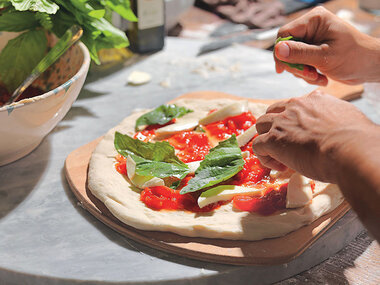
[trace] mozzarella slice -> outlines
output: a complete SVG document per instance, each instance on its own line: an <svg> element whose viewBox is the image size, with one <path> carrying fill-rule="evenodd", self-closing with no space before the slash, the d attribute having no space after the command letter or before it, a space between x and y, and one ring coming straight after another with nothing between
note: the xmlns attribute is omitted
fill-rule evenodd
<svg viewBox="0 0 380 285"><path fill-rule="evenodd" d="M295 208L304 206L309 203L313 199L313 195L309 178L305 177L298 173L293 173L289 180L287 191L286 202L286 208Z"/></svg>
<svg viewBox="0 0 380 285"><path fill-rule="evenodd" d="M164 181L163 179L151 176L142 176L135 173L136 165L135 161L133 160L131 156L128 155L126 161L127 175L130 180L132 184L138 188L143 189L147 187L160 186L165 186Z"/></svg>
<svg viewBox="0 0 380 285"><path fill-rule="evenodd" d="M238 135L237 138L238 146L241 147L247 144L257 133L256 126L254 125L249 128L242 134Z"/></svg>
<svg viewBox="0 0 380 285"><path fill-rule="evenodd" d="M151 76L149 73L138 71L133 71L128 77L128 84L135 85L141 85L147 83L151 80Z"/></svg>
<svg viewBox="0 0 380 285"><path fill-rule="evenodd" d="M239 195L261 196L264 189L260 187L255 188L251 188L239 186L231 185L221 185L210 189L202 193L198 199L198 204L200 208L202 208L208 205L216 202L229 200L233 198L234 196Z"/></svg>
<svg viewBox="0 0 380 285"><path fill-rule="evenodd" d="M238 101L229 105L226 106L208 115L200 120L199 119L199 124L204 125L205 125L219 121L231 116L235 116L248 111L248 101L244 100L245 101Z"/></svg>
<svg viewBox="0 0 380 285"><path fill-rule="evenodd" d="M157 135L165 135L177 133L179 132L193 130L198 124L198 120L194 119L190 119L188 120L182 120L170 125L157 129L155 132Z"/></svg>
<svg viewBox="0 0 380 285"><path fill-rule="evenodd" d="M200 165L200 162L202 161L196 161L187 163L185 164L188 166L190 170L189 174L194 174L196 170Z"/></svg>
<svg viewBox="0 0 380 285"><path fill-rule="evenodd" d="M177 118L175 123L173 124L168 125L158 129L155 131L156 135L160 136L164 136L181 132L182 131L187 131L192 130L198 126L199 122L199 118L203 117L206 113L205 111L199 111L195 110L195 111L189 113L179 118Z"/></svg>

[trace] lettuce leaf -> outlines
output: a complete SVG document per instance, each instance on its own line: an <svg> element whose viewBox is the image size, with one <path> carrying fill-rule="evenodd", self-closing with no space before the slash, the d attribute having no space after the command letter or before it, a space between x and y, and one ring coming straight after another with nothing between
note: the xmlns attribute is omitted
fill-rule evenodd
<svg viewBox="0 0 380 285"><path fill-rule="evenodd" d="M44 12L50 14L54 14L58 11L59 7L57 4L52 1L48 0L10 0L10 1L17 11L33 11Z"/></svg>
<svg viewBox="0 0 380 285"><path fill-rule="evenodd" d="M280 61L292 68L295 68L302 71L304 69L304 65L303 64L289 63L284 61ZM280 42L283 41L293 40L297 41L298 40L292 37L294 36L290 36L283 38L281 37L277 38L275 42L275 45Z"/></svg>
<svg viewBox="0 0 380 285"><path fill-rule="evenodd" d="M242 170L245 163L238 145L235 134L233 134L230 138L224 141L220 142L217 146L210 150L209 154L206 155L204 160L200 164L199 168L196 170L194 178L190 179L188 183L180 192L180 194L184 194L197 191L217 184L227 180Z"/></svg>
<svg viewBox="0 0 380 285"><path fill-rule="evenodd" d="M114 146L117 152L126 157L130 155L136 164L136 174L144 176L152 176L160 178L171 177L182 179L189 173L189 169L187 165L178 159L178 158L175 154L174 148L167 142L147 143L118 132L115 132Z"/></svg>
<svg viewBox="0 0 380 285"><path fill-rule="evenodd" d="M26 11L24 12L15 11L11 11L11 12L3 14L1 14L0 19L0 31L15 32L19 32L37 27L39 23L35 18L35 17L34 13Z"/></svg>
<svg viewBox="0 0 380 285"><path fill-rule="evenodd" d="M4 83L10 93L14 91L30 73L43 57L47 50L47 40L43 30L30 30L21 34L15 38L9 41L0 54L0 76L2 83Z"/></svg>
<svg viewBox="0 0 380 285"><path fill-rule="evenodd" d="M132 11L130 4L128 0L102 0L104 1L100 1L107 7L112 10L116 12L125 19L130 21L133 22L137 22L137 18Z"/></svg>
<svg viewBox="0 0 380 285"><path fill-rule="evenodd" d="M129 21L138 21L132 10L129 0L28 0L0 0L0 8L4 8L0 13L0 31L12 31L19 32L41 27L49 31L54 33L57 37L61 37L67 29L74 25L80 25L83 29L83 33L82 42L86 45L90 52L91 57L95 63L100 64L98 56L98 50L106 48L122 48L128 46L129 42L124 32L116 28L105 19L107 12L112 11L116 12ZM1 72L7 71L0 65ZM19 69L23 67L16 66L11 69Z"/></svg>
<svg viewBox="0 0 380 285"><path fill-rule="evenodd" d="M174 118L178 118L188 113L193 112L193 110L188 109L184 107L180 107L172 104L168 105L162 105L147 113L139 117L136 121L135 128L137 132L140 128L140 126L148 125L152 125L156 124L163 125L169 122Z"/></svg>

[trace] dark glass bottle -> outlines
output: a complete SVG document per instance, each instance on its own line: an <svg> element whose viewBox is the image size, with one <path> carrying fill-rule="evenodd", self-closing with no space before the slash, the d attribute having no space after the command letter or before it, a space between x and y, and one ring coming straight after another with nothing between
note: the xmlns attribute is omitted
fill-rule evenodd
<svg viewBox="0 0 380 285"><path fill-rule="evenodd" d="M157 51L162 49L164 45L165 29L164 24L165 20L164 11L164 0L131 0L131 6L133 11L138 18L138 22L132 22L128 23L128 27L126 32L130 42L130 48L133 52L140 53L147 53Z"/></svg>

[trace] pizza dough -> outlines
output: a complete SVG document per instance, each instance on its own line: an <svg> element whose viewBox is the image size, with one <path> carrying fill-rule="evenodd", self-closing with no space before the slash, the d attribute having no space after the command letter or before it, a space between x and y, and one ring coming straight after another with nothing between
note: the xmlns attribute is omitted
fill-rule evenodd
<svg viewBox="0 0 380 285"><path fill-rule="evenodd" d="M184 236L227 239L236 240L257 240L282 236L312 222L321 216L328 213L334 209L344 200L337 185L316 182L315 195L311 203L303 207L280 211L268 216L262 216L256 213L244 212L233 208L232 203L224 205L212 212L206 213L195 213L184 211L156 211L149 208L140 200L140 190L130 184L127 178L117 172L114 166L117 153L114 147L114 136L115 130L133 137L135 122L137 118L147 111L142 111L133 114L123 120L120 124L109 131L95 149L90 160L88 176L88 186L93 195L103 202L113 215L124 223L138 229L153 231L166 231L176 233ZM175 105L189 107L202 118L210 110L222 107L234 101L225 99L219 100L185 99L176 101ZM249 102L249 108L256 118L264 113L268 105Z"/></svg>

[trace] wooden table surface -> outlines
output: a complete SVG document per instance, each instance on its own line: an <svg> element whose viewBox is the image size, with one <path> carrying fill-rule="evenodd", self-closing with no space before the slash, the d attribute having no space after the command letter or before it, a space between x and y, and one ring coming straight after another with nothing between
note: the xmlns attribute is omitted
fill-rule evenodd
<svg viewBox="0 0 380 285"><path fill-rule="evenodd" d="M309 270L281 282L276 285L300 284L380 284L380 248L378 243L364 230L358 237L342 250L324 262L314 267ZM211 13L194 7L181 16L180 23L183 29L177 35L181 37L193 37L206 38L211 29L226 22L227 21ZM330 0L323 4L327 9L335 13L343 9L347 10L353 13L355 23L369 27L369 34L376 37L380 37L380 17L371 14L360 9L358 0ZM267 49L271 47L274 43L266 41L252 41L244 44L254 47ZM312 8L299 11L288 16L286 21L288 22L300 16Z"/></svg>

